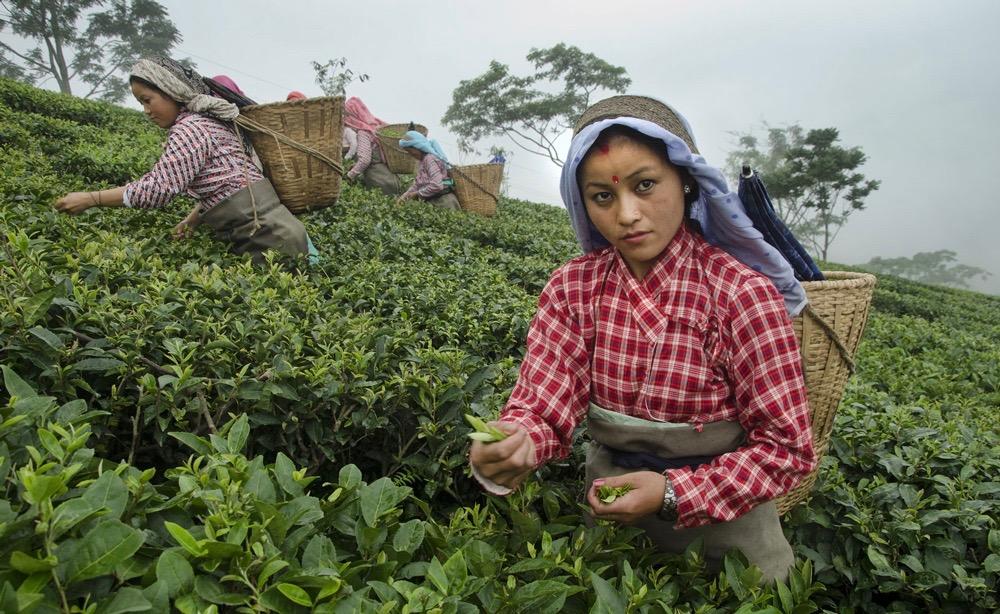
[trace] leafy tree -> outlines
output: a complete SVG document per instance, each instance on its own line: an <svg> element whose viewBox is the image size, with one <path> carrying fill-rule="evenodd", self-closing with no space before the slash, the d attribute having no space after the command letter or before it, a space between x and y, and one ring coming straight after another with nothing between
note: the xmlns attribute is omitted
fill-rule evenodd
<svg viewBox="0 0 1000 614"><path fill-rule="evenodd" d="M766 148L762 150L759 139L752 133L737 134L739 148L728 155L728 165L732 173L738 173L743 164L748 164L763 177L778 213L799 239L826 261L829 248L850 216L865 208L865 199L880 186L880 180L867 179L859 170L867 158L860 147L847 148L839 144L839 131L835 128L812 129L807 132L797 124L782 128L768 127Z"/></svg>
<svg viewBox="0 0 1000 614"><path fill-rule="evenodd" d="M453 93L453 101L442 120L443 124L450 127L459 137L459 147L466 152L475 151L471 144L490 136L506 136L520 148L531 153L547 157L560 167L564 163L555 144L558 137L571 127L589 105L591 95L600 90L622 93L632 83L624 67L616 66L578 48L561 43L549 49L532 48L527 57L536 70L535 74L522 77L511 74L509 66L493 60L485 73L470 80L462 80Z"/></svg>
<svg viewBox="0 0 1000 614"><path fill-rule="evenodd" d="M370 78L368 74L355 72L347 67L347 60L344 56L339 58L332 59L323 64L314 61L310 62L316 74L315 80L326 96L344 96L348 85L354 81L365 82Z"/></svg>
<svg viewBox="0 0 1000 614"><path fill-rule="evenodd" d="M163 6L154 0L8 0L0 3L0 33L8 30L33 47L22 51L8 42L0 41L0 74L34 84L53 78L62 93L72 94L72 84L78 79L89 88L83 98L95 97L115 102L128 96L128 83L123 73L140 57L151 55L167 55L182 38Z"/></svg>
<svg viewBox="0 0 1000 614"><path fill-rule="evenodd" d="M957 263L955 252L950 250L940 250L932 252L923 252L915 254L912 258L901 257L897 258L887 258L875 257L862 266L876 273L891 274L924 283L964 288L969 288L968 281L975 278L985 279L992 274L978 267Z"/></svg>

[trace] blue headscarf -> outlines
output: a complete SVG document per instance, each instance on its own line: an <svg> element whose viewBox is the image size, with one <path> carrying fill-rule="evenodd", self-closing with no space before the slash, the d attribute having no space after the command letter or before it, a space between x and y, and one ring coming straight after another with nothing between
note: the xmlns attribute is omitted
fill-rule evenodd
<svg viewBox="0 0 1000 614"><path fill-rule="evenodd" d="M654 122L632 117L615 117L594 122L581 129L573 138L561 178L561 194L580 245L588 253L608 246L609 242L595 227L588 216L577 181L577 168L602 131L613 125L627 126L643 134L663 141L670 161L676 166L685 168L699 184L699 198L692 203L690 217L699 222L706 240L711 244L719 247L744 264L770 278L784 298L786 309L791 316L798 315L807 303L806 295L791 266L778 250L768 244L747 215L738 195L730 190L722 172L707 163L701 155L694 154L684 140ZM692 132L685 118L675 112L690 136Z"/></svg>
<svg viewBox="0 0 1000 614"><path fill-rule="evenodd" d="M437 157L447 164L449 163L447 158L442 149L436 140L429 139L419 132L410 130L406 132L406 138L399 140L400 147L409 148L414 148Z"/></svg>

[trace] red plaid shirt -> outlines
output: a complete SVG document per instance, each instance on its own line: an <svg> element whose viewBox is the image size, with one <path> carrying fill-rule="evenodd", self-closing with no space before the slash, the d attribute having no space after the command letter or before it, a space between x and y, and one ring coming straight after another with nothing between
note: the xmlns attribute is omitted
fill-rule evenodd
<svg viewBox="0 0 1000 614"><path fill-rule="evenodd" d="M250 184L263 179L263 175L244 150L233 128L214 118L182 110L169 130L163 154L151 170L138 180L126 185L124 199L125 206L146 209L163 207L177 195L186 194L200 201L202 213L210 209Z"/></svg>
<svg viewBox="0 0 1000 614"><path fill-rule="evenodd" d="M768 280L683 227L642 281L636 279L613 247L577 258L555 271L539 298L539 306L528 333L526 353L517 384L500 418L527 428L535 445L537 466L568 452L574 427L584 418L591 401L604 408L643 419L699 425L717 421L738 421L747 433L746 445L694 470L687 468L666 471L678 498L678 524L686 528L735 519L761 503L784 494L816 465L798 345L780 294ZM662 339L658 356L653 357L657 339Z"/></svg>

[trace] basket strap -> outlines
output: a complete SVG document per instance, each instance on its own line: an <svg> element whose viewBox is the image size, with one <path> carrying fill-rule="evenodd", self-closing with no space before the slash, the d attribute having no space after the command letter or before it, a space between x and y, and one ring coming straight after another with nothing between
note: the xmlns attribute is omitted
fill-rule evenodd
<svg viewBox="0 0 1000 614"><path fill-rule="evenodd" d="M829 323L824 320L821 316L812 309L811 305L807 304L805 308L804 313L808 314L817 322L820 327L828 336L837 348L842 358L847 365L849 374L854 374L856 366L851 354L839 336Z"/></svg>
<svg viewBox="0 0 1000 614"><path fill-rule="evenodd" d="M249 130L269 135L278 141L309 155L311 155L324 162L342 175L345 173L342 165L319 151L301 143L281 133L275 131L243 115L236 116L235 122Z"/></svg>
<svg viewBox="0 0 1000 614"><path fill-rule="evenodd" d="M464 172L460 171L457 167L449 165L449 170L460 175L465 180L477 187L483 192L498 202L499 200L499 195L491 192Z"/></svg>

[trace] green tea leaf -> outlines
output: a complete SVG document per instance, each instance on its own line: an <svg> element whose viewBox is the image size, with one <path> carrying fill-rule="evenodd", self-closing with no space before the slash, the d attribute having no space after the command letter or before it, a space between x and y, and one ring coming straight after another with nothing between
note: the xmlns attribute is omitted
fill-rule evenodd
<svg viewBox="0 0 1000 614"><path fill-rule="evenodd" d="M66 561L66 577L69 582L77 582L109 573L120 563L130 557L142 546L144 539L143 534L115 519L105 519L100 522L82 538L73 551L70 559Z"/></svg>
<svg viewBox="0 0 1000 614"><path fill-rule="evenodd" d="M171 549L163 552L158 559L156 566L156 578L166 584L170 597L175 597L179 594L187 592L192 588L194 580L194 570L185 557L177 551Z"/></svg>
<svg viewBox="0 0 1000 614"><path fill-rule="evenodd" d="M353 464L349 464L342 467L339 473L338 482L340 486L347 490L353 489L359 486L362 480L362 475L358 467Z"/></svg>
<svg viewBox="0 0 1000 614"><path fill-rule="evenodd" d="M293 584L287 583L279 583L277 586L278 590L287 598L297 604L307 607L312 607L312 601L308 593L303 589Z"/></svg>
<svg viewBox="0 0 1000 614"><path fill-rule="evenodd" d="M227 440L229 452L235 454L242 452L247 440L250 431L247 416L243 413L233 424L228 433Z"/></svg>
<svg viewBox="0 0 1000 614"><path fill-rule="evenodd" d="M625 604L620 594L605 580L595 573L591 572L590 576L596 595L596 599L591 612L597 612L610 614L624 612L625 610Z"/></svg>
<svg viewBox="0 0 1000 614"><path fill-rule="evenodd" d="M47 572L57 566L58 560L53 554L41 559L33 557L20 551L14 551L9 558L11 567L20 572L27 575L43 572Z"/></svg>
<svg viewBox="0 0 1000 614"><path fill-rule="evenodd" d="M449 579L443 567L436 556L430 562L426 574L427 577L442 595L449 595Z"/></svg>
<svg viewBox="0 0 1000 614"><path fill-rule="evenodd" d="M117 359L111 358L87 358L77 362L73 365L73 369L77 371L88 372L108 372L122 367L125 363Z"/></svg>
<svg viewBox="0 0 1000 614"><path fill-rule="evenodd" d="M124 614L132 612L144 612L153 610L153 606L143 593L143 591L133 587L122 587L115 592L114 596L108 604L102 607L99 614Z"/></svg>
<svg viewBox="0 0 1000 614"><path fill-rule="evenodd" d="M20 399L25 399L38 396L34 389L22 379L11 369L5 365L0 365L0 369L3 375L4 385L9 395L18 397Z"/></svg>
<svg viewBox="0 0 1000 614"><path fill-rule="evenodd" d="M195 452L201 455L210 455L212 452L212 448L208 440L187 432L170 432L169 435L185 444Z"/></svg>
<svg viewBox="0 0 1000 614"><path fill-rule="evenodd" d="M108 517L115 518L120 518L128 502L128 491L126 485L119 476L112 471L105 471L97 480L90 484L80 497L96 509L106 508Z"/></svg>
<svg viewBox="0 0 1000 614"><path fill-rule="evenodd" d="M207 552L191 534L185 528L167 520L164 524L165 527L178 544L193 556L198 557L204 556Z"/></svg>
<svg viewBox="0 0 1000 614"><path fill-rule="evenodd" d="M393 548L400 552L406 552L412 554L419 548L423 541L425 533L424 522L418 519L414 519L399 525L393 537Z"/></svg>
<svg viewBox="0 0 1000 614"><path fill-rule="evenodd" d="M409 495L411 491L408 487L396 486L389 477L382 477L371 484L361 487L359 494L362 515L367 525L371 527L376 526L377 520L393 509Z"/></svg>
<svg viewBox="0 0 1000 614"><path fill-rule="evenodd" d="M54 288L49 290L35 294L26 301L22 307L22 312L24 320L24 326L30 326L45 315L53 301L56 295Z"/></svg>

